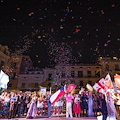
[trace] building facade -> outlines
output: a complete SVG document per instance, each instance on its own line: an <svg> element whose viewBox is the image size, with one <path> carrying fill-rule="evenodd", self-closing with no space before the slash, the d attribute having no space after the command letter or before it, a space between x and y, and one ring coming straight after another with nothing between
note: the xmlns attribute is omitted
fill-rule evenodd
<svg viewBox="0 0 120 120"><path fill-rule="evenodd" d="M27 90L25 89L30 90L39 90L41 85L42 86L49 88L51 87L51 83L53 82L53 79L55 75L55 73L54 75L55 71L54 69L46 68L42 70L39 70L35 69L29 70L24 74L19 74L18 82L17 87L18 88L21 90Z"/></svg>
<svg viewBox="0 0 120 120"><path fill-rule="evenodd" d="M104 58L100 57L98 61L98 63L94 64L89 64L71 65L61 66L58 65L53 68L46 68L40 71L39 70L40 74L37 74L37 71L34 70L28 73L23 74L19 74L18 88L22 89L25 88L29 90L33 89L37 89L40 87L37 87L43 85L43 87L47 87L48 88L52 87L53 90L55 90L59 89L62 85L72 84L76 84L77 86L77 88L84 87L86 87L87 83L91 84L89 85L93 85L101 79L106 77L107 73L110 73L110 75L113 81L113 78L116 73L119 74L120 72L120 61L119 59L114 57L115 58L107 58L109 57ZM33 86L31 87L30 88L30 83Z"/></svg>
<svg viewBox="0 0 120 120"><path fill-rule="evenodd" d="M18 88L21 90L25 89L24 88L28 90L40 88L38 86L44 85L43 86L43 87L47 87L49 89L51 86L53 90L55 89L59 89L62 85L69 84L73 83L77 85L77 87L85 87L87 83L91 84L92 85L97 81L100 79L100 72L101 66L95 65L80 65L76 66L56 66L56 67L52 69L48 68L43 69L43 71L34 71L34 70L25 74L19 74L18 83ZM37 73L39 72L40 74ZM40 84L43 83L45 84ZM30 85L31 83L31 87Z"/></svg>
<svg viewBox="0 0 120 120"><path fill-rule="evenodd" d="M114 79L114 75L117 74L115 73L120 74L120 59L116 57L100 57L98 60L98 62L101 66L101 77L105 78L105 76L109 73L113 81Z"/></svg>
<svg viewBox="0 0 120 120"><path fill-rule="evenodd" d="M13 89L11 90L15 89L18 89L18 77L20 73L24 73L25 74L26 73L28 69L32 68L32 62L29 56L11 56L9 61L8 64L9 68L8 66L7 72L10 78L10 80L8 84L8 89Z"/></svg>
<svg viewBox="0 0 120 120"><path fill-rule="evenodd" d="M19 89L24 91L24 90L28 89L29 90L38 90L41 83L44 82L44 72L43 71L39 71L31 70L33 71L29 71L25 74L19 74L18 83L17 84L17 88L19 88Z"/></svg>
<svg viewBox="0 0 120 120"><path fill-rule="evenodd" d="M10 58L10 53L7 46L2 46L0 43L0 69L5 69L5 68L7 65Z"/></svg>
<svg viewBox="0 0 120 120"><path fill-rule="evenodd" d="M87 64L80 64L82 65L66 66L56 66L56 73L57 77L55 78L59 85L62 84L68 84L73 83L77 85L77 87L85 87L87 83L88 83L92 85L100 79L101 75L101 67L100 65L90 64L91 65Z"/></svg>
<svg viewBox="0 0 120 120"><path fill-rule="evenodd" d="M10 79L9 83L8 84L8 89L18 89L23 90L27 89L30 90L35 89L33 90L38 90L41 85L44 87L44 86L48 88L52 87L52 89L57 89L66 84L72 84L70 83L76 84L78 88L81 87L85 87L88 82L90 85L94 85L94 83L98 81L102 78L105 78L108 73L109 73L112 79L113 82L115 73L120 74L120 59L116 57L101 57L99 58L97 63L95 64L89 64L69 65L58 65L53 68L46 68L42 70L39 70L33 69L33 65L32 61L29 56L23 56L25 55L17 56L10 56L10 54L9 50L7 46L2 46L0 43L0 69L4 70L5 73L9 75Z"/></svg>

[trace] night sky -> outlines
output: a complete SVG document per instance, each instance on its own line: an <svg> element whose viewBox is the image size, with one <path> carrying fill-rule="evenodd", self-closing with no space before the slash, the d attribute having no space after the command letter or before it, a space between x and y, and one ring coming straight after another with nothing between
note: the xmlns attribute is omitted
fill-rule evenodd
<svg viewBox="0 0 120 120"><path fill-rule="evenodd" d="M35 67L43 68L44 67L49 67L55 65L58 61L58 54L59 54L68 50L70 54L65 53L65 54L62 53L62 56L68 56L69 59L72 59L70 63L76 64L83 63L92 63L96 62L97 58L100 56L106 56L111 57L115 56L120 57L120 0L1 0L0 4L0 44L8 46L12 54L19 54L29 55L33 62Z"/></svg>

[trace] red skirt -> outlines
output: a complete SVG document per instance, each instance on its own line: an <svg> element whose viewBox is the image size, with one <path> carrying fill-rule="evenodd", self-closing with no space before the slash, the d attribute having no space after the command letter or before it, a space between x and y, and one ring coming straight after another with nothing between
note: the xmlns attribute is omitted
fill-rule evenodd
<svg viewBox="0 0 120 120"><path fill-rule="evenodd" d="M81 110L80 103L76 102L78 103L75 103L74 112L75 113L81 113Z"/></svg>

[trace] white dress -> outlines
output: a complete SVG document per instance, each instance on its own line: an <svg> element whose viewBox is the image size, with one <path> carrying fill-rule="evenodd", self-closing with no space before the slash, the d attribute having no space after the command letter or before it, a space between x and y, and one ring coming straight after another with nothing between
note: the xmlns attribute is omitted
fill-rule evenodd
<svg viewBox="0 0 120 120"><path fill-rule="evenodd" d="M88 116L94 116L93 109L93 102L92 97L92 93L89 93L88 108Z"/></svg>
<svg viewBox="0 0 120 120"><path fill-rule="evenodd" d="M108 115L107 120L116 120L116 112L113 99L112 98L111 93L108 99L107 97L107 107Z"/></svg>
<svg viewBox="0 0 120 120"><path fill-rule="evenodd" d="M43 102L39 102L38 100L37 104L37 108L43 108L44 107Z"/></svg>

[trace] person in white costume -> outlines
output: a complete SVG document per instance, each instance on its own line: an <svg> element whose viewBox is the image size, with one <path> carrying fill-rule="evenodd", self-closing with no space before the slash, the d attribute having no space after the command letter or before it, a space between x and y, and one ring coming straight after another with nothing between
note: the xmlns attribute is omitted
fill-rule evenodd
<svg viewBox="0 0 120 120"><path fill-rule="evenodd" d="M107 90L106 97L107 109L108 113L107 120L116 120L116 112L113 99L111 93L108 91Z"/></svg>
<svg viewBox="0 0 120 120"><path fill-rule="evenodd" d="M90 91L89 93L88 106L88 116L94 116L93 109L93 104L92 93Z"/></svg>

